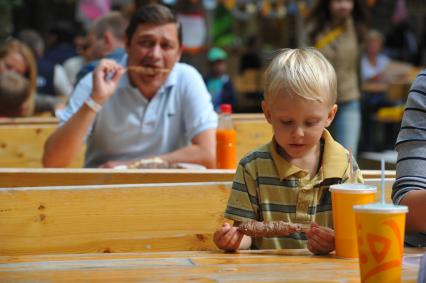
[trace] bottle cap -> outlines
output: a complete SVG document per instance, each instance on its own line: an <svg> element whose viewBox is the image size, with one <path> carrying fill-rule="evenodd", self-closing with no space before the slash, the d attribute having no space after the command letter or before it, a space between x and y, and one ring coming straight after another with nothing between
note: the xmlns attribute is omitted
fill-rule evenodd
<svg viewBox="0 0 426 283"><path fill-rule="evenodd" d="M223 113L232 113L232 105L230 104L221 104L220 107L220 112Z"/></svg>

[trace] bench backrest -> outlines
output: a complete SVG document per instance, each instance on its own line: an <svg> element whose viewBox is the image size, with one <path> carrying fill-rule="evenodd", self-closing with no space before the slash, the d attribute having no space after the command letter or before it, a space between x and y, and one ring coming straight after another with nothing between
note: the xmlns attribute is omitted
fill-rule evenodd
<svg viewBox="0 0 426 283"><path fill-rule="evenodd" d="M230 192L231 182L205 182L201 183L174 183L115 185L0 188L0 255L108 252L153 251L196 250L205 250L216 249L212 241L213 232L224 222L223 214ZM386 179L387 202L391 202L390 195L393 179ZM381 179L366 179L366 183L379 186ZM378 202L380 194L379 190L376 198Z"/></svg>
<svg viewBox="0 0 426 283"><path fill-rule="evenodd" d="M0 168L0 187L26 187L88 185L128 184L167 183L198 182L228 182L232 181L235 171L230 169L188 170L176 169L132 169L126 170L104 169L69 168Z"/></svg>
<svg viewBox="0 0 426 283"><path fill-rule="evenodd" d="M377 187L377 192L375 196L375 200L376 202L380 202L381 200L381 179L377 178L374 178L370 179L365 179L365 183L369 185L372 185ZM391 195L392 191L392 186L394 182L394 178L385 178L385 201L388 203L392 203Z"/></svg>
<svg viewBox="0 0 426 283"><path fill-rule="evenodd" d="M49 136L58 126L56 118L14 118L16 119L5 118L0 124L0 167L19 168L38 168L42 167L41 160L45 142ZM235 128L237 132L237 160L239 160L248 152L263 144L269 142L272 137L272 131L271 127L266 121L263 114L233 114ZM82 168L84 161L84 147L70 167Z"/></svg>
<svg viewBox="0 0 426 283"><path fill-rule="evenodd" d="M65 168L0 168L0 187L24 187L47 186L93 185L122 184L170 183L193 182L231 182L234 176L235 170L214 169L204 170L159 169L139 169L119 170L109 169ZM363 175L366 180L371 179L377 180L375 184L379 184L380 172L372 170L364 170ZM395 171L386 171L386 178L392 181L395 177Z"/></svg>
<svg viewBox="0 0 426 283"><path fill-rule="evenodd" d="M29 168L37 168L42 167L41 159L43 154L44 144L47 139L53 131L57 128L57 124L36 124L14 125L4 125L0 126L0 167ZM82 150L76 159L72 162L71 167L83 167L84 151Z"/></svg>
<svg viewBox="0 0 426 283"><path fill-rule="evenodd" d="M163 184L48 187L18 188L0 188L0 255L46 254L55 253L81 253L147 251L208 250L215 249L212 239L212 234L224 221L223 215L230 190L230 182L222 183L185 183Z"/></svg>

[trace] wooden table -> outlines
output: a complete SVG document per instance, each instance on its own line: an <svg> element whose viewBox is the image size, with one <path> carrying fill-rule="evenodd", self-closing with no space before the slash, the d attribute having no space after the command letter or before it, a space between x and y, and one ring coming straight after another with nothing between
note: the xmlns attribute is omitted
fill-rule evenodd
<svg viewBox="0 0 426 283"><path fill-rule="evenodd" d="M136 282L236 282L359 282L358 260L354 259L340 259L333 256L314 256L306 250L263 250L261 251L242 251L238 253L224 253L220 251L194 251L178 252L86 254L23 256L0 256L0 282ZM418 271L417 259L426 249L406 249L406 254L404 258L402 282L416 282Z"/></svg>

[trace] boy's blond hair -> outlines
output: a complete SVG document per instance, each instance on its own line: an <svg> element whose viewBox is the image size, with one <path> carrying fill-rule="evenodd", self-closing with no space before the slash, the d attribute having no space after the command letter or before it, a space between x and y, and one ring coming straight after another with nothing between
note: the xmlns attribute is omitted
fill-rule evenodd
<svg viewBox="0 0 426 283"><path fill-rule="evenodd" d="M332 105L335 103L337 94L337 83L335 71L331 64L319 51L314 48L302 48L298 49L282 49L274 58L268 67L265 72L265 88L264 97L269 104L275 95L296 95L309 100L313 100L323 102L328 102Z"/></svg>

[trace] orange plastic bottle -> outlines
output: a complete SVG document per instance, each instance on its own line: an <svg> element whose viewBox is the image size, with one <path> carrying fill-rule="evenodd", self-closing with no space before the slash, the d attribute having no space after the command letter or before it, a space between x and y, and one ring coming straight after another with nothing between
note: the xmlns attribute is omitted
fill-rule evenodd
<svg viewBox="0 0 426 283"><path fill-rule="evenodd" d="M232 106L229 104L222 104L220 107L220 113L218 126L216 134L217 144L216 151L217 165L216 167L220 169L236 169L236 133L233 127L231 114L232 112Z"/></svg>

